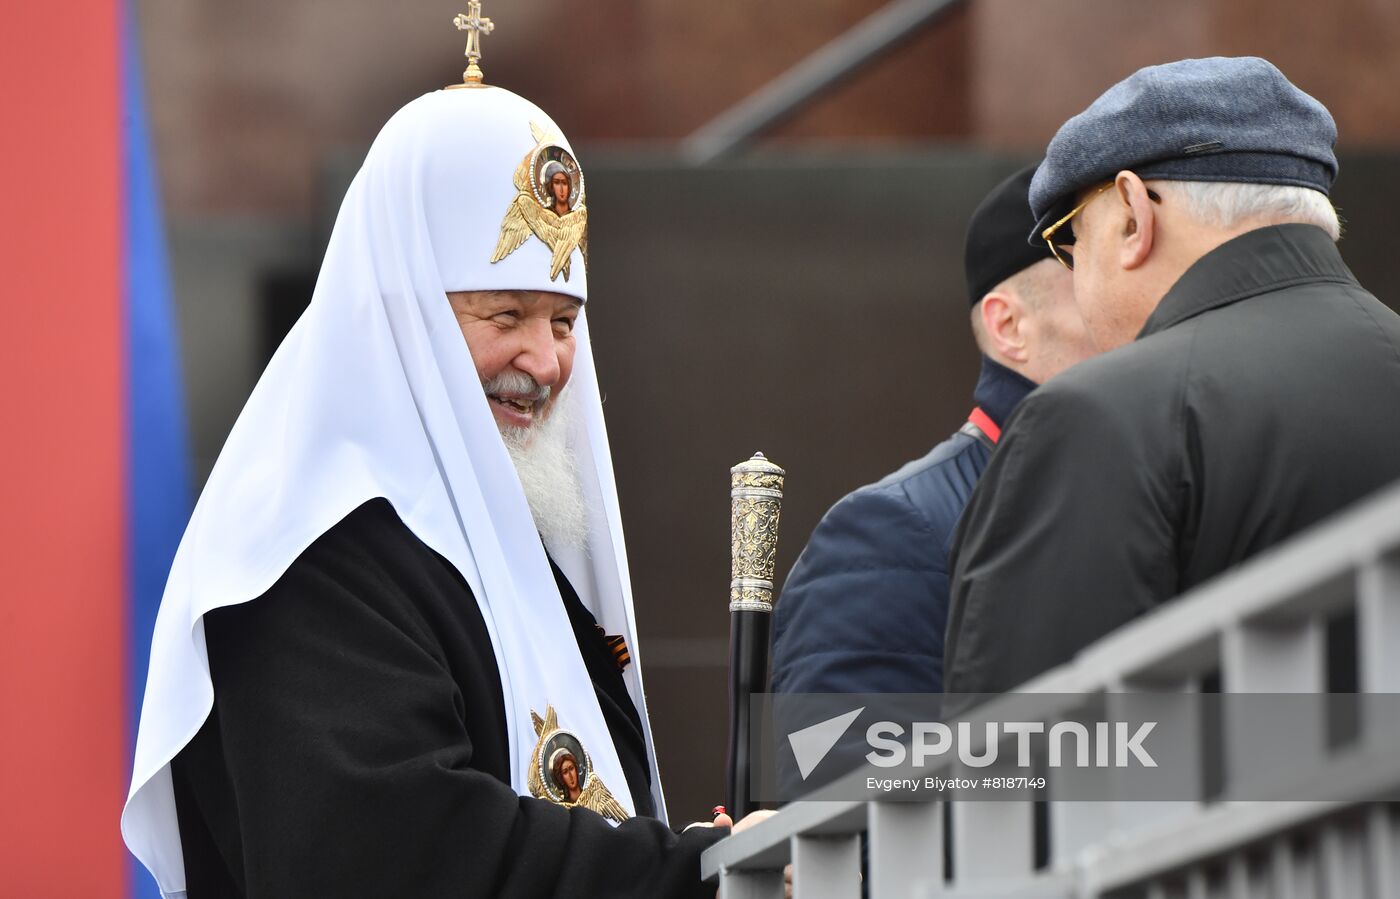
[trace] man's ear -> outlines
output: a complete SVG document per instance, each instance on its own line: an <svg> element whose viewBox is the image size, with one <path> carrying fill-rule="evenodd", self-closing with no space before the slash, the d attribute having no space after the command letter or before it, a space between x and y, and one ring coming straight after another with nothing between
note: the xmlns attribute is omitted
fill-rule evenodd
<svg viewBox="0 0 1400 899"><path fill-rule="evenodd" d="M1124 270L1132 270L1142 265L1151 254L1156 234L1156 211L1143 181L1134 172L1122 171L1116 176L1115 191L1119 200L1126 207L1119 213L1125 215L1119 254L1119 263Z"/></svg>
<svg viewBox="0 0 1400 899"><path fill-rule="evenodd" d="M983 297L979 308L983 329L990 345L999 355L1014 362L1023 363L1028 359L1025 337L1023 333L1023 311L1020 299L1008 292L995 289Z"/></svg>

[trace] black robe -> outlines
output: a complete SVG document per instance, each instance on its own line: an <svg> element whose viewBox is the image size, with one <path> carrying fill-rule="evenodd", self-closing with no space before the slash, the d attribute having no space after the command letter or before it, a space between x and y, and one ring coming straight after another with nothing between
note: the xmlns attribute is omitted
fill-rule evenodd
<svg viewBox="0 0 1400 899"><path fill-rule="evenodd" d="M262 599L210 612L203 620L216 701L208 720L173 762L173 781L190 899L217 897L713 897L715 888L700 883L698 854L729 831L701 828L679 835L654 818L640 720L593 619L555 568L574 631L622 764L639 815L615 828L594 812L518 796L513 790L502 692L495 656L476 600L459 573L404 526L386 500L368 501L312 544Z"/></svg>

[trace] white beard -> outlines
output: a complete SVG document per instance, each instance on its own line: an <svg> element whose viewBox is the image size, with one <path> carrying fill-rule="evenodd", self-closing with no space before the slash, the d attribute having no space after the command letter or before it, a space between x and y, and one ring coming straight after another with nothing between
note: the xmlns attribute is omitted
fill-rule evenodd
<svg viewBox="0 0 1400 899"><path fill-rule="evenodd" d="M569 434L575 414L572 392L562 391L556 395L544 419L527 429L501 426L501 435L518 474L532 517L547 549L584 546L587 538L587 518L574 451L569 442Z"/></svg>

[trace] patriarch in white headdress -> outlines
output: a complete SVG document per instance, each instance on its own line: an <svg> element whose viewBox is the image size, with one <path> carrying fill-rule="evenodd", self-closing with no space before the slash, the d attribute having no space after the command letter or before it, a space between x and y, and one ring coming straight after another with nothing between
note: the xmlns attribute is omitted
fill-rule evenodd
<svg viewBox="0 0 1400 899"><path fill-rule="evenodd" d="M620 818L637 810L548 561L552 557L604 632L623 637L634 658L622 676L642 722L653 791L647 805L664 810L644 702L632 601L614 480L583 304L587 301L583 197L574 195L567 221L536 200L532 181L543 152L572 149L549 117L531 103L502 89L477 86L428 94L402 108L383 128L344 200L309 307L271 360L229 437L192 516L172 568L155 629L130 793L121 821L125 841L170 896L187 888L170 763L201 729L217 700L205 640L205 616L218 608L259 601L316 539L370 499L386 498L406 527L461 574L480 608L499 669L514 790L530 796L530 765L538 750L536 720L547 708L587 752L587 775L608 787ZM540 338L525 301L545 304L549 339L569 352L511 351L501 340ZM531 232L512 236L503 255L503 218ZM494 295L512 307L501 312L481 303Z"/></svg>

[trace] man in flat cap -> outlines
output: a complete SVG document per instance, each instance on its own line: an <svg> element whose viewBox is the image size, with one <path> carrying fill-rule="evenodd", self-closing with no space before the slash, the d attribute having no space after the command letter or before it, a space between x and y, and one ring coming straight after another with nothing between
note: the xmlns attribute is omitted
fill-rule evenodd
<svg viewBox="0 0 1400 899"><path fill-rule="evenodd" d="M943 638L948 606L948 551L955 525L1014 407L1040 383L1095 352L1072 295L1071 277L1043 244L1029 246L1023 236L1032 222L1026 196L1035 167L1027 168L1000 183L973 213L966 236L965 259L973 332L983 356L972 412L965 426L923 456L878 482L859 489L842 499L823 517L789 577L775 612L773 691L796 693L847 692L926 693L942 688Z"/></svg>
<svg viewBox="0 0 1400 899"><path fill-rule="evenodd" d="M1338 254L1339 223L1327 195L1337 172L1334 123L1328 111L1261 58L1212 58L1145 68L1118 84L1058 130L1032 183L1033 241L1045 241L1073 273L1075 296L1096 343L1109 351L1058 378L1022 403L968 508L955 546L945 674L948 692L1004 692L1061 663L1107 632L1400 478L1400 318L1359 285Z"/></svg>

